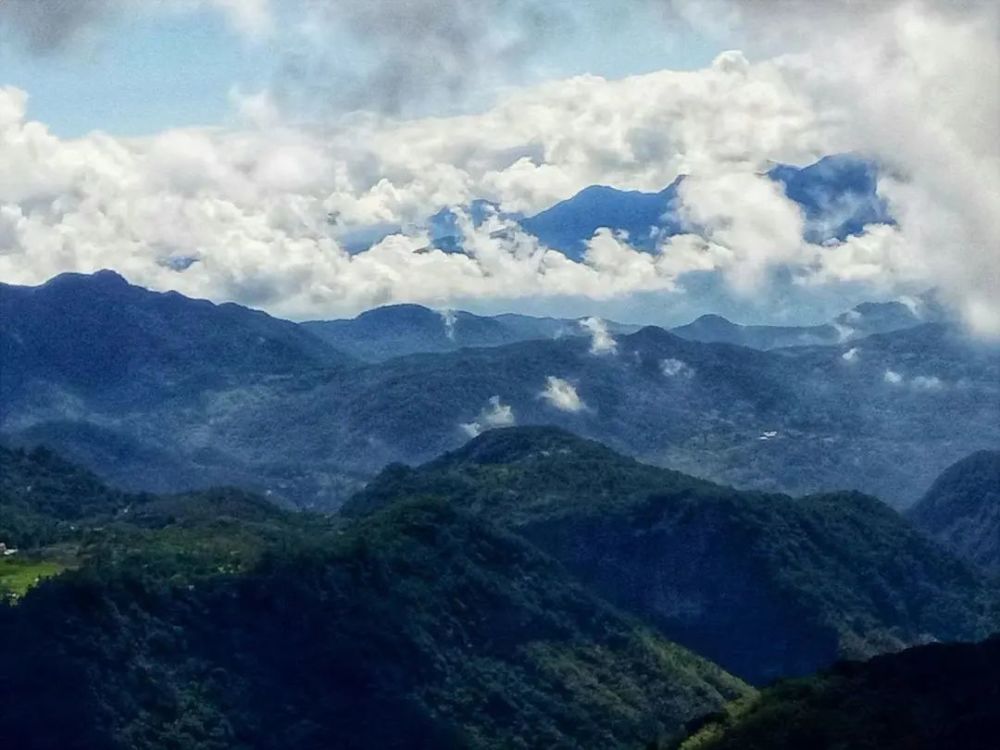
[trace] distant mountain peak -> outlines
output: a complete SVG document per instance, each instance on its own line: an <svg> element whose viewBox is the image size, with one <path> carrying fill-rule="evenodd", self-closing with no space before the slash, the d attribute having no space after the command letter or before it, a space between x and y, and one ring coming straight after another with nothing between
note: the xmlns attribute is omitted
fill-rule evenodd
<svg viewBox="0 0 1000 750"><path fill-rule="evenodd" d="M737 327L737 324L725 317L717 314L704 314L695 319L694 324L733 327Z"/></svg>
<svg viewBox="0 0 1000 750"><path fill-rule="evenodd" d="M124 288L132 286L126 278L116 271L111 269L102 269L92 273L66 272L56 275L37 288L56 288L71 285L88 285L92 287L111 288Z"/></svg>

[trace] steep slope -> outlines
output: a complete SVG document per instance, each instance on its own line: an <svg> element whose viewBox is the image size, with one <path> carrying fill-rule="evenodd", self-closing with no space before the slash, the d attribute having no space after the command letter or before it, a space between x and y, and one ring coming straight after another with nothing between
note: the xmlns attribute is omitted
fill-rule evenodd
<svg viewBox="0 0 1000 750"><path fill-rule="evenodd" d="M971 570L929 542L880 501L850 492L797 498L740 492L639 463L602 446L550 428L512 428L487 432L459 450L419 468L392 467L345 507L347 514L360 514L413 497L437 497L518 532L566 565L587 584L623 608L657 624L664 633L752 682L811 672L841 656L865 656L930 639L966 639L985 635L995 623L990 590Z"/></svg>
<svg viewBox="0 0 1000 750"><path fill-rule="evenodd" d="M942 750L946 748L993 750L1000 735L1000 636L981 643L920 646L900 653L877 657L866 663L845 663L810 679L782 683L762 692L760 696L728 707L725 713L712 718L689 739L672 747L676 750L827 750Z"/></svg>
<svg viewBox="0 0 1000 750"><path fill-rule="evenodd" d="M916 525L960 557L994 574L1000 574L1000 451L980 451L961 460L944 471L924 496L909 512L909 517Z"/></svg>
<svg viewBox="0 0 1000 750"><path fill-rule="evenodd" d="M433 502L405 503L348 528L283 512L235 491L193 497L152 498L85 530L76 570L37 585L13 607L0 603L0 671L5 683L0 715L5 741L24 747L151 750L165 748L523 748L634 747L651 738L676 735L684 723L750 691L739 680L624 616L576 584L554 562L529 545L453 507ZM41 558L44 549L22 551Z"/></svg>

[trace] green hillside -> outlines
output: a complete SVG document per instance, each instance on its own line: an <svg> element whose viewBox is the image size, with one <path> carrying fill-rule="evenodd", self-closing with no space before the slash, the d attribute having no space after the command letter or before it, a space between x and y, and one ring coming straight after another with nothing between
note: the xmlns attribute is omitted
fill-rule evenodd
<svg viewBox="0 0 1000 750"><path fill-rule="evenodd" d="M39 583L14 603L0 604L0 664L5 700L0 703L0 723L6 740L20 747L101 750L296 748L631 748L676 735L687 722L751 692L742 682L627 616L578 585L559 565L523 540L453 506L431 500L402 503L352 524L281 511L246 493L217 491L198 495L130 498L121 511L76 522L75 569ZM38 547L17 553L42 557L56 548ZM49 501L33 496L37 512Z"/></svg>
<svg viewBox="0 0 1000 750"><path fill-rule="evenodd" d="M1000 735L1000 636L981 643L924 646L876 658L866 663L844 663L815 677L782 683L762 692L758 697L738 702L708 721L686 741L672 746L673 750L920 750L993 750Z"/></svg>
<svg viewBox="0 0 1000 750"><path fill-rule="evenodd" d="M439 498L519 533L562 562L584 582L617 605L656 624L664 633L752 682L763 683L775 677L806 674L841 657L860 658L930 640L973 639L987 635L996 622L996 593L981 577L919 534L897 513L875 499L851 492L794 498L783 495L741 492L642 464L599 445L551 428L513 428L488 432L461 449L417 469L393 466L344 508L347 514L359 514L415 495Z"/></svg>

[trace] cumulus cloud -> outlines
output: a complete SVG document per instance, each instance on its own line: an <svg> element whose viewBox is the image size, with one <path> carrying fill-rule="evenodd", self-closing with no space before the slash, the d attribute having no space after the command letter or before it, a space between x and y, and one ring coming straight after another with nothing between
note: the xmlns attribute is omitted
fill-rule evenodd
<svg viewBox="0 0 1000 750"><path fill-rule="evenodd" d="M993 2L974 0L960 3L926 0L862 3L839 0L818 5L795 0L789 2L725 3L729 22L743 25L764 55L796 45L798 56L785 56L788 71L799 79L797 90L808 92L818 110L826 110L842 122L836 129L845 147L876 155L885 167L880 189L898 222L901 243L887 235L885 250L864 249L865 266L882 265L888 274L915 274L938 281L944 300L959 310L973 329L983 334L1000 335L1000 307L996 291L1000 286L1000 214L995 210L1000 201L1000 54L996 41L1000 27L1000 6Z"/></svg>
<svg viewBox="0 0 1000 750"><path fill-rule="evenodd" d="M24 91L0 89L0 203L5 207L4 231L8 241L0 258L0 276L13 283L38 283L59 271L115 267L137 284L259 306L290 317L328 317L398 300L448 305L454 299L580 296L607 299L636 292L677 289L677 278L690 270L716 267L725 253L697 237L678 240L670 253L642 254L605 229L596 233L580 263L542 246L497 215L481 226L462 220L467 256L427 251L428 237L406 230L362 253L348 254L339 240L345 233L374 223L408 227L440 208L484 195L512 208L534 210L596 180L648 188L666 185L686 163L711 162L713 145L683 114L707 89L743 86L745 74L733 80L714 68L701 74L663 72L615 82L587 77L518 92L482 115L394 123L359 115L317 131L288 125L272 112L243 130L178 130L143 139L118 139L98 133L76 140L62 140L28 117ZM776 107L778 128L809 129L788 111L768 72L746 104L753 109ZM521 183L525 158L543 162L546 174L527 191ZM675 126L674 145L654 159L645 144Z"/></svg>
<svg viewBox="0 0 1000 750"><path fill-rule="evenodd" d="M803 239L804 220L797 205L788 199L780 185L764 176L751 172L734 171L707 177L691 176L684 180L679 189L683 212L688 222L700 228L706 240L722 250L725 260L724 267L732 287L741 292L749 293L759 289L767 271L772 267L798 260L802 257L805 243Z"/></svg>
<svg viewBox="0 0 1000 750"><path fill-rule="evenodd" d="M516 425L516 419L512 407L502 403L499 396L494 396L489 399L488 404L472 422L460 424L461 430L471 437L475 437L488 430L496 428Z"/></svg>
<svg viewBox="0 0 1000 750"><path fill-rule="evenodd" d="M590 353L597 355L615 354L617 351L617 344L613 336L609 331L605 321L595 317L590 317L579 321L580 326L591 334L591 342Z"/></svg>
<svg viewBox="0 0 1000 750"><path fill-rule="evenodd" d="M542 399L548 401L550 405L561 411L575 413L583 411L587 406L580 397L575 386L567 380L553 376L548 376L544 390L539 394Z"/></svg>

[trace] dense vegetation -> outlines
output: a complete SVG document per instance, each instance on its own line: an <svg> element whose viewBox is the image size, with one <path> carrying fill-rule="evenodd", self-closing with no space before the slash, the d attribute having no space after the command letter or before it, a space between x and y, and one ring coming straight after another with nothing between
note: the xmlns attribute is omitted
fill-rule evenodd
<svg viewBox="0 0 1000 750"><path fill-rule="evenodd" d="M0 541L10 547L35 548L72 537L74 522L86 518L108 517L124 509L129 503L129 497L123 493L110 489L91 473L65 461L47 449L39 448L32 451L12 450L0 446Z"/></svg>
<svg viewBox="0 0 1000 750"><path fill-rule="evenodd" d="M664 633L752 682L810 672L843 656L859 658L931 639L969 639L987 636L997 624L996 591L965 565L927 541L893 510L876 500L853 492L802 497L741 492L636 462L599 445L551 428L513 428L488 432L461 449L417 469L392 466L344 508L347 514L360 514L417 495L440 498L519 533L562 562L584 582L620 606L656 624Z"/></svg>
<svg viewBox="0 0 1000 750"><path fill-rule="evenodd" d="M957 555L995 575L1000 575L1000 451L979 451L954 464L943 473L909 514L914 523Z"/></svg>
<svg viewBox="0 0 1000 750"><path fill-rule="evenodd" d="M941 750L960 747L964 750L993 750L1000 732L1000 636L981 643L920 646L897 654L877 657L866 663L845 663L812 678L779 683L753 698L737 702L709 720L687 740L672 746L675 750L896 750Z"/></svg>
<svg viewBox="0 0 1000 750"><path fill-rule="evenodd" d="M4 741L21 748L63 750L219 750L232 748L629 748L676 734L685 722L751 692L739 680L627 617L575 583L557 564L526 543L455 507L431 499L404 502L346 527L334 520L287 513L251 495L230 490L174 497L130 496L102 488L90 477L46 454L8 453L21 472L5 484L0 507L17 504L52 522L72 511L64 501L77 486L98 514L74 522L75 569L37 584L14 604L0 605L0 671L5 699L0 704ZM52 493L36 493L33 470L45 476ZM43 558L52 548L38 547L17 552Z"/></svg>

